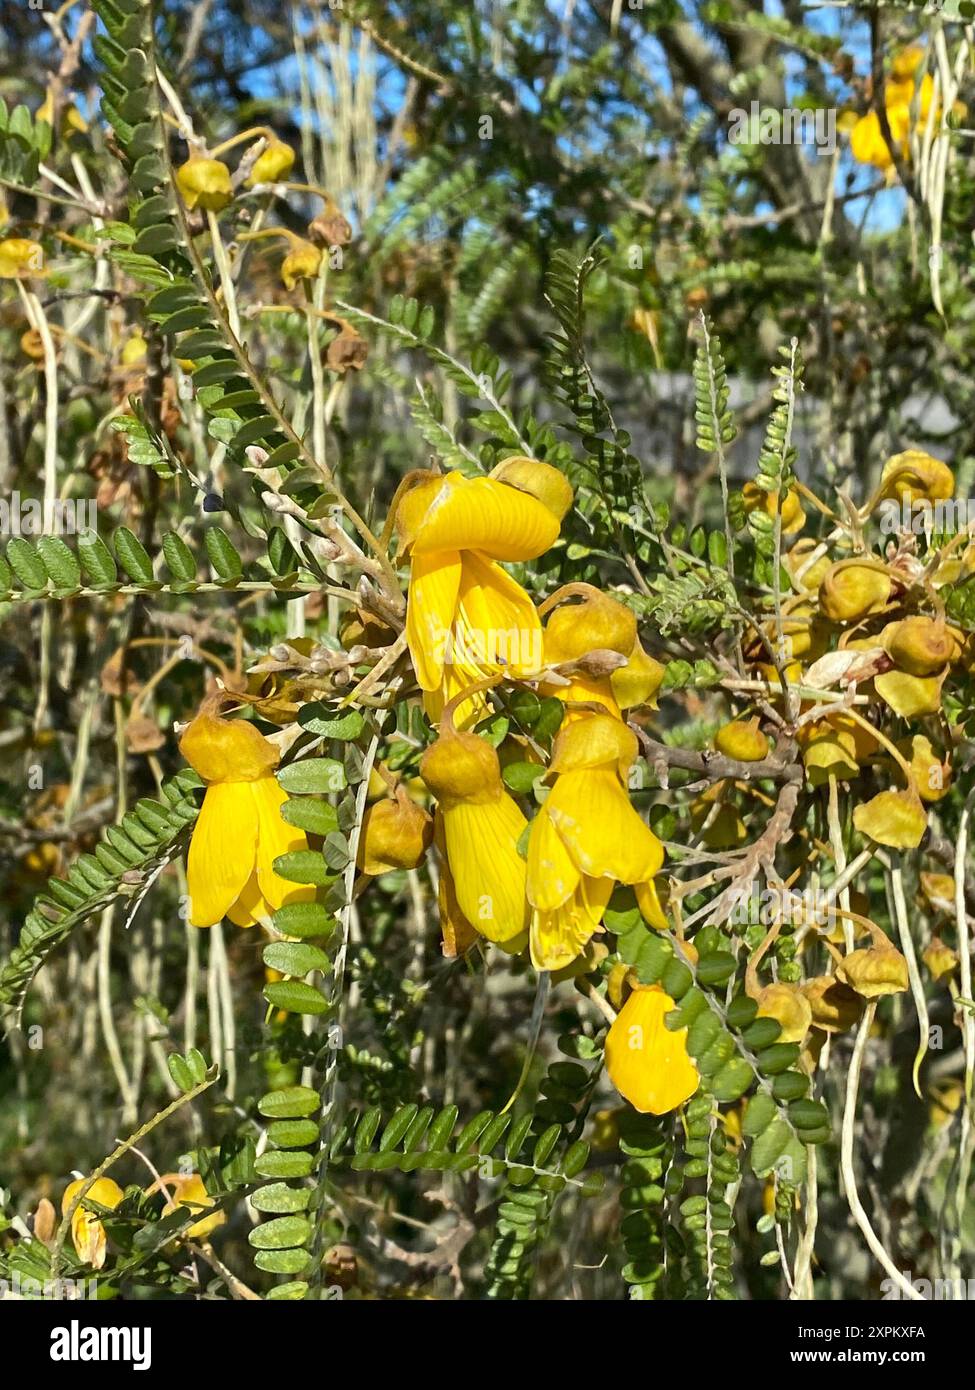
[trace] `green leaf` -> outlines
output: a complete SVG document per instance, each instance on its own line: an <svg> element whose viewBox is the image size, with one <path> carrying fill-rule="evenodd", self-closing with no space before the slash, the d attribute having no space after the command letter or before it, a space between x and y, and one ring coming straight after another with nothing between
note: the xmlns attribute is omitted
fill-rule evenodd
<svg viewBox="0 0 975 1390"><path fill-rule="evenodd" d="M124 526L117 529L113 537L113 543L117 559L132 581L143 586L154 585L154 578L152 562L145 548L135 535Z"/></svg>
<svg viewBox="0 0 975 1390"><path fill-rule="evenodd" d="M333 793L343 790L347 784L345 772L340 762L328 758L312 758L293 763L277 771L277 779L280 786L290 795L301 795Z"/></svg>

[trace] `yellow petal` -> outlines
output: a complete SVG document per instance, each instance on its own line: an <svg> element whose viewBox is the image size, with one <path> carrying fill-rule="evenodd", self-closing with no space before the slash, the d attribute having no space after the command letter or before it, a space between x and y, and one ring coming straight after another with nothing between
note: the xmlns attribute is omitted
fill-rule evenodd
<svg viewBox="0 0 975 1390"><path fill-rule="evenodd" d="M96 1269L101 1269L105 1261L107 1244L105 1230L99 1218L79 1204L71 1218L71 1231L72 1241L79 1258ZM100 1178L95 1181L88 1190L85 1197L102 1206L114 1209L123 1200L123 1190L111 1178ZM87 1181L84 1177L69 1184L62 1197L62 1215L66 1215L72 1203Z"/></svg>
<svg viewBox="0 0 975 1390"><path fill-rule="evenodd" d="M605 1054L607 1071L618 1091L641 1113L664 1114L678 1107L693 1095L699 1085L699 1075L688 1054L686 1044L687 1028L672 1033L665 1027L664 1018L676 1008L675 1001L658 988L641 988L632 992L606 1035Z"/></svg>
<svg viewBox="0 0 975 1390"><path fill-rule="evenodd" d="M530 902L535 909L543 913L555 912L574 895L582 877L581 873L574 863L549 813L547 802L532 823L528 844L527 867L527 893Z"/></svg>
<svg viewBox="0 0 975 1390"><path fill-rule="evenodd" d="M664 852L658 839L633 808L626 792L613 772L598 769L562 774L544 805L576 866L585 874L594 877L608 877L625 884L643 883L653 878L663 864Z"/></svg>
<svg viewBox="0 0 975 1390"><path fill-rule="evenodd" d="M527 592L496 563L477 554L465 553L462 560L453 650L448 654L455 664L466 663L465 669L480 679L503 670L516 675L531 674L542 666L542 628L537 612Z"/></svg>
<svg viewBox="0 0 975 1390"><path fill-rule="evenodd" d="M406 631L409 648L418 683L425 691L435 691L440 686L447 649L450 644L461 577L460 556L456 553L442 552L434 555L414 556L412 563L408 599Z"/></svg>
<svg viewBox="0 0 975 1390"><path fill-rule="evenodd" d="M509 940L525 930L528 917L526 893L526 864L517 851L517 844L526 824L525 818L511 797L505 794L493 800L479 804L458 802L443 810L444 838L460 911L483 936L498 943Z"/></svg>
<svg viewBox="0 0 975 1390"><path fill-rule="evenodd" d="M274 872L273 863L278 856L309 848L305 832L285 822L280 813L281 806L289 798L272 776L249 785L258 814L258 831L256 868L259 886L264 898L274 911L287 903L314 900L314 886L294 884Z"/></svg>
<svg viewBox="0 0 975 1390"><path fill-rule="evenodd" d="M532 915L530 938L531 961L537 970L559 970L565 968L582 953L598 926L613 891L613 882L608 879L581 879L575 893L558 908L550 912L536 910Z"/></svg>
<svg viewBox="0 0 975 1390"><path fill-rule="evenodd" d="M947 667L939 675L922 677L911 675L903 671L891 671L876 677L874 683L876 692L894 712L902 717L909 718L922 714L936 713L940 709L942 688L947 672Z"/></svg>
<svg viewBox="0 0 975 1390"><path fill-rule="evenodd" d="M251 782L215 783L208 788L200 814L193 831L187 867L191 925L202 927L212 926L224 917L242 892L255 867L257 850L258 828L257 808L251 793Z"/></svg>
<svg viewBox="0 0 975 1390"><path fill-rule="evenodd" d="M927 818L921 802L914 792L889 790L881 793L854 809L853 818L856 829L881 844L896 848L915 848L919 845L927 827Z"/></svg>
<svg viewBox="0 0 975 1390"><path fill-rule="evenodd" d="M559 533L559 521L542 502L522 491L491 478L467 479L452 473L445 480L418 529L414 543L414 555L446 550L477 550L496 560L521 561L535 558L551 547Z"/></svg>

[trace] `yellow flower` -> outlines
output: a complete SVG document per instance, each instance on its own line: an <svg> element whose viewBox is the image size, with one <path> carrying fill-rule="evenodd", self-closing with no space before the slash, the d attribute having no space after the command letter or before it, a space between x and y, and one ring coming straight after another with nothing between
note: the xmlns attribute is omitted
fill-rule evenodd
<svg viewBox="0 0 975 1390"><path fill-rule="evenodd" d="M167 1198L163 1214L168 1214L183 1206L193 1210L209 1208L214 1205L214 1198L207 1192L201 1177L195 1173L189 1174L169 1173L162 1176L147 1189L147 1195L162 1191ZM218 1211L211 1216L204 1217L190 1225L184 1233L187 1238L194 1240L204 1240L218 1227L226 1222L224 1211Z"/></svg>
<svg viewBox="0 0 975 1390"><path fill-rule="evenodd" d="M884 104L892 139L904 158L908 157L913 102L917 93L917 121L922 125L927 120L934 93L933 77L926 73L918 84L916 74L924 58L924 49L918 46L911 46L894 57L891 67L891 76L884 86ZM869 164L885 172L891 171L894 161L884 136L878 113L872 109L854 123L851 133L851 151L857 162Z"/></svg>
<svg viewBox="0 0 975 1390"><path fill-rule="evenodd" d="M760 727L758 717L755 716L748 720L734 720L718 729L714 740L717 751L730 758L743 761L760 761L767 757L769 750L769 740Z"/></svg>
<svg viewBox="0 0 975 1390"><path fill-rule="evenodd" d="M313 279L319 274L322 252L309 241L298 239L283 261L281 267L282 280L288 289L293 289L300 279Z"/></svg>
<svg viewBox="0 0 975 1390"><path fill-rule="evenodd" d="M252 188L260 184L278 182L290 173L295 163L296 156L294 150L284 142L272 139L257 159L250 174L246 180L246 186Z"/></svg>
<svg viewBox="0 0 975 1390"><path fill-rule="evenodd" d="M540 669L542 657L541 624L533 604L525 591L497 562L524 561L541 555L558 537L560 520L545 503L521 488L490 478L468 479L455 472L444 477L430 475L403 495L395 516L402 548L412 551L406 633L417 681L426 694L424 703L430 717L438 719L445 703L477 683L498 674L525 675ZM457 709L458 722L467 723L486 707L483 695L476 695ZM547 464L535 463L543 476L552 471Z"/></svg>
<svg viewBox="0 0 975 1390"><path fill-rule="evenodd" d="M88 129L88 123L81 115L76 105L72 102L68 101L61 106L60 115L60 134L62 139L66 139L75 133L85 134ZM53 103L52 92L49 88L43 103L36 113L36 120L46 122L49 126L53 126Z"/></svg>
<svg viewBox="0 0 975 1390"><path fill-rule="evenodd" d="M141 333L137 330L125 343L122 348L119 359L122 366L129 367L141 366L146 360L148 348L147 342Z"/></svg>
<svg viewBox="0 0 975 1390"><path fill-rule="evenodd" d="M758 1003L757 1016L773 1018L781 1027L779 1042L803 1042L812 1023L812 1012L809 1000L797 985L775 982L761 988L755 997Z"/></svg>
<svg viewBox="0 0 975 1390"><path fill-rule="evenodd" d="M826 1033L835 1033L848 1031L858 1022L863 1009L862 997L852 990L849 985L829 975L813 977L800 987L810 1006L812 1026Z"/></svg>
<svg viewBox="0 0 975 1390"><path fill-rule="evenodd" d="M922 957L928 969L936 980L945 975L951 975L958 966L958 954L939 937L934 936L925 948Z"/></svg>
<svg viewBox="0 0 975 1390"><path fill-rule="evenodd" d="M486 741L471 733L456 733L447 719L441 737L426 750L420 764L421 776L438 801L439 828L452 880L454 902L460 915L487 939L500 944L511 942L525 932L528 913L525 892L526 864L516 849L527 820L503 786L498 755Z"/></svg>
<svg viewBox="0 0 975 1390"><path fill-rule="evenodd" d="M204 709L187 727L180 744L181 753L208 784L201 812L193 832L188 859L188 879L191 924L202 927L210 926L227 916L238 926L249 928L287 903L312 899L315 890L287 882L273 871L273 860L286 853L307 848L306 834L284 822L279 811L287 797L272 774L280 758L276 747L248 722L223 720Z"/></svg>
<svg viewBox="0 0 975 1390"><path fill-rule="evenodd" d="M909 986L908 962L899 951L886 940L886 943L852 951L837 966L837 976L864 998L871 999L906 991Z"/></svg>
<svg viewBox="0 0 975 1390"><path fill-rule="evenodd" d="M597 929L616 883L635 885L650 881L661 868L664 856L660 842L631 805L623 780L637 753L636 737L623 723L607 715L592 715L563 727L553 749L551 769L558 777L534 822L529 836L527 892L533 909L530 939L532 961L538 970L560 970L579 955Z"/></svg>
<svg viewBox="0 0 975 1390"><path fill-rule="evenodd" d="M639 987L632 992L609 1030L605 1045L606 1069L615 1087L639 1112L661 1115L676 1109L694 1094L699 1084L699 1075L686 1049L687 1028L672 1032L666 1028L664 1020L676 1007L674 1001L658 987Z"/></svg>
<svg viewBox="0 0 975 1390"><path fill-rule="evenodd" d="M943 461L920 450L907 450L888 459L883 468L881 479L881 496L909 503L924 501L931 502L953 498L955 483L953 471Z"/></svg>
<svg viewBox="0 0 975 1390"><path fill-rule="evenodd" d="M542 692L557 697L567 704L597 703L619 719L622 710L649 703L653 703L664 676L664 667L645 652L639 640L634 613L617 600L588 584L575 582L557 591L546 603L552 609L544 632L544 664L550 668L578 664L578 668L567 673L570 685L543 684ZM600 652L627 659L608 672L593 659L587 668L587 659ZM586 711L570 711L565 716L565 723L588 716ZM569 605L562 600L579 597L580 603Z"/></svg>
<svg viewBox="0 0 975 1390"><path fill-rule="evenodd" d="M891 595L892 581L884 566L877 562L867 560L851 559L833 565L821 582L819 598L822 613L835 622L853 622L883 609Z"/></svg>
<svg viewBox="0 0 975 1390"><path fill-rule="evenodd" d="M199 207L212 211L220 211L232 201L233 190L229 167L221 161L200 156L193 156L176 171L176 182L184 201L189 209L193 210Z"/></svg>
<svg viewBox="0 0 975 1390"><path fill-rule="evenodd" d="M422 860L432 840L432 818L409 798L404 787L400 784L394 797L378 801L367 809L363 820L357 856L358 867L369 876L378 876L399 869L415 869Z"/></svg>
<svg viewBox="0 0 975 1390"><path fill-rule="evenodd" d="M761 509L773 522L781 505L778 491L770 492L758 486L755 482L749 481L744 484L742 494L746 515ZM802 530L806 517L798 491L793 488L788 488L781 500L782 528L783 534L792 535Z"/></svg>
<svg viewBox="0 0 975 1390"><path fill-rule="evenodd" d="M39 243L25 238L7 238L0 241L0 279L13 279L42 274L44 269L44 256L43 249Z"/></svg>
<svg viewBox="0 0 975 1390"><path fill-rule="evenodd" d="M99 1270L105 1264L106 1250L106 1234L102 1223L97 1216L85 1210L83 1204L79 1203L71 1219L71 1238L80 1260ZM85 1195L85 1199L106 1208L115 1209L123 1199L123 1190L112 1179L101 1177L94 1182ZM74 1200L88 1181L82 1177L69 1184L62 1197L62 1216L66 1216Z"/></svg>
<svg viewBox="0 0 975 1390"><path fill-rule="evenodd" d="M944 622L925 616L912 616L887 625L880 635L880 642L891 658L901 669L915 676L924 677L939 673L950 662L956 652L956 643Z"/></svg>

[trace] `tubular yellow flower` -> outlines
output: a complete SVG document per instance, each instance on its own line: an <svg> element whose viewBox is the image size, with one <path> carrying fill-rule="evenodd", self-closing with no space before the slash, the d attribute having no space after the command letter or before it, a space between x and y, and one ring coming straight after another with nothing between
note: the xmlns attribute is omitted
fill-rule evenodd
<svg viewBox="0 0 975 1390"><path fill-rule="evenodd" d="M289 174L294 166L296 157L295 152L289 145L279 140L272 140L258 157L249 176L245 181L247 187L252 188L260 184L278 182Z"/></svg>
<svg viewBox="0 0 975 1390"><path fill-rule="evenodd" d="M468 479L455 472L444 477L429 477L404 495L395 514L402 547L411 549L411 573L408 599L406 635L418 683L428 695L424 702L430 717L438 719L445 703L471 686L498 674L526 675L540 668L542 656L541 623L529 595L497 562L535 559L552 545L559 533L559 519L544 503L524 490L489 477ZM458 722L469 722L485 707L482 694L471 698L458 711Z"/></svg>
<svg viewBox="0 0 975 1390"><path fill-rule="evenodd" d="M200 208L211 211L220 211L233 200L233 188L229 168L222 161L193 155L176 172L176 181L184 202L190 210Z"/></svg>
<svg viewBox="0 0 975 1390"><path fill-rule="evenodd" d="M609 1030L605 1045L606 1070L618 1091L641 1113L665 1114L686 1102L699 1087L699 1075L686 1049L687 1028L672 1032L666 1028L664 1020L676 1007L674 1000L658 987L639 987L632 992Z"/></svg>
<svg viewBox="0 0 975 1390"><path fill-rule="evenodd" d="M526 865L516 849L527 820L503 786L497 753L486 741L471 733L456 733L447 718L442 736L425 751L420 766L421 776L439 803L440 830L453 885L453 900L461 916L483 936L499 944L512 941L526 930L528 913L525 892Z"/></svg>
<svg viewBox="0 0 975 1390"><path fill-rule="evenodd" d="M616 883L636 885L648 882L660 871L664 856L660 842L631 805L623 781L636 754L636 737L619 721L607 715L592 715L563 727L553 750L551 770L558 775L555 784L532 825L528 845L527 894L533 909L530 939L532 961L538 970L559 970L579 955L597 929Z"/></svg>
<svg viewBox="0 0 975 1390"><path fill-rule="evenodd" d="M305 833L285 823L279 811L287 797L272 774L280 756L274 745L249 723L222 719L204 708L186 729L180 744L181 753L208 784L202 809L193 832L188 859L188 878L191 925L209 927L226 916L239 927L250 927L286 903L311 900L315 890L290 883L274 872L273 861L285 853L308 848Z"/></svg>
<svg viewBox="0 0 975 1390"><path fill-rule="evenodd" d="M106 1232L98 1217L84 1209L83 1204L79 1204L71 1219L71 1237L76 1252L81 1260L96 1269L101 1269L104 1265L106 1254ZM103 1207L114 1209L123 1200L124 1192L111 1178L101 1177L93 1183L86 1194L86 1198ZM88 1180L83 1178L74 1181L66 1188L62 1200L62 1216L66 1216L74 1200Z"/></svg>
<svg viewBox="0 0 975 1390"><path fill-rule="evenodd" d="M951 499L954 493L955 481L953 472L943 461L920 450L907 450L888 459L883 468L881 480L881 495L886 498L896 499L910 504L919 501L931 502Z"/></svg>
<svg viewBox="0 0 975 1390"><path fill-rule="evenodd" d="M195 1211L213 1207L214 1199L207 1191L199 1174L168 1173L162 1176L146 1189L147 1195L162 1191L167 1198L164 1215L185 1207ZM206 1239L216 1228L225 1223L226 1217L224 1211L218 1211L212 1215L204 1217L190 1225L183 1234L187 1238L198 1241Z"/></svg>

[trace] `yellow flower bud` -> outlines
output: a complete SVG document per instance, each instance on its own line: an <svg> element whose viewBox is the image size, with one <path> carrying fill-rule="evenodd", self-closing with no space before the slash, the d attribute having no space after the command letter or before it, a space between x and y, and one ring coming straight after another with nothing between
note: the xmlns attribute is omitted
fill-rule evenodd
<svg viewBox="0 0 975 1390"><path fill-rule="evenodd" d="M889 943L885 945L859 949L849 953L837 967L837 976L867 1000L906 991L909 986L908 966L905 957Z"/></svg>
<svg viewBox="0 0 975 1390"><path fill-rule="evenodd" d="M672 1032L666 1028L664 1020L676 1007L674 1001L658 987L641 987L632 991L606 1036L605 1053L607 1073L619 1092L640 1112L661 1115L673 1110L689 1099L699 1087L699 1075L688 1054L686 1044L687 1028Z"/></svg>
<svg viewBox="0 0 975 1390"><path fill-rule="evenodd" d="M163 1214L169 1214L185 1207L191 1212L199 1209L202 1218L194 1222L182 1233L183 1238L198 1241L206 1240L215 1229L226 1222L226 1214L221 1209L210 1216L202 1216L203 1209L214 1207L214 1198L208 1193L200 1174L170 1173L163 1175L146 1189L147 1194L162 1192L167 1197Z"/></svg>
<svg viewBox="0 0 975 1390"><path fill-rule="evenodd" d="M927 817L917 793L912 789L903 791L889 790L880 793L867 802L854 808L853 819L856 829L881 844L898 849L917 848L927 829Z"/></svg>
<svg viewBox="0 0 975 1390"><path fill-rule="evenodd" d="M934 936L923 951L923 958L924 962L934 978L939 979L946 975L952 974L958 965L958 954L939 937Z"/></svg>
<svg viewBox="0 0 975 1390"><path fill-rule="evenodd" d="M734 720L719 728L714 739L716 749L725 756L742 761L760 761L767 757L769 750L769 740L762 730L757 715L747 720Z"/></svg>
<svg viewBox="0 0 975 1390"><path fill-rule="evenodd" d="M863 999L847 984L832 975L813 977L801 986L802 992L810 1006L812 1026L826 1033L838 1033L847 1031L857 1023L863 1010Z"/></svg>
<svg viewBox="0 0 975 1390"><path fill-rule="evenodd" d="M176 172L176 182L185 203L190 210L200 208L215 212L225 208L233 199L233 190L229 167L221 161L193 155Z"/></svg>
<svg viewBox="0 0 975 1390"><path fill-rule="evenodd" d="M923 616L912 616L887 625L880 636L881 643L891 658L903 671L918 677L930 676L942 670L954 657L957 644L943 621Z"/></svg>
<svg viewBox="0 0 975 1390"><path fill-rule="evenodd" d="M145 338L137 331L125 342L120 355L120 361L123 366L128 367L136 366L145 362L148 348Z"/></svg>
<svg viewBox="0 0 975 1390"><path fill-rule="evenodd" d="M288 289L293 289L299 280L316 278L320 269L322 254L320 250L309 241L302 240L296 242L283 261L281 267L282 280Z"/></svg>
<svg viewBox="0 0 975 1390"><path fill-rule="evenodd" d="M819 542L811 538L800 538L783 559L783 564L798 589L806 591L817 591L832 562L826 554L821 554L815 559L810 558L819 547Z"/></svg>
<svg viewBox="0 0 975 1390"><path fill-rule="evenodd" d="M866 561L853 560L835 563L821 581L819 596L820 607L825 616L836 622L854 622L870 614L881 611L889 601L892 587L891 578L883 567Z"/></svg>
<svg viewBox="0 0 975 1390"><path fill-rule="evenodd" d="M762 988L757 995L758 1016L775 1019L780 1025L781 1031L779 1041L784 1043L803 1042L812 1023L812 1014L809 1002L798 986L785 983L773 983Z"/></svg>
<svg viewBox="0 0 975 1390"><path fill-rule="evenodd" d="M43 274L44 269L44 255L42 246L35 241L23 238L6 238L0 242L0 279L14 279Z"/></svg>
<svg viewBox="0 0 975 1390"><path fill-rule="evenodd" d="M394 798L379 801L367 809L363 821L357 855L357 865L366 875L377 876L394 871L415 869L422 860L432 840L433 828L432 818L409 798L401 785Z"/></svg>
<svg viewBox="0 0 975 1390"><path fill-rule="evenodd" d="M954 914L955 885L953 877L949 875L922 871L919 876L921 891L929 906L944 913Z"/></svg>
<svg viewBox="0 0 975 1390"><path fill-rule="evenodd" d="M525 457L518 456L505 459L492 470L492 477L529 494L541 502L561 521L573 505L574 495L572 487L561 471L549 464Z"/></svg>
<svg viewBox="0 0 975 1390"><path fill-rule="evenodd" d="M296 156L294 151L288 144L273 138L257 158L250 174L246 180L246 186L252 188L260 184L277 182L287 177L295 163Z"/></svg>

